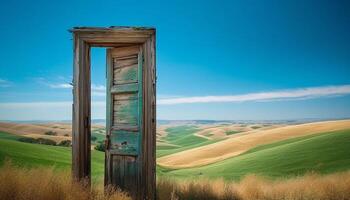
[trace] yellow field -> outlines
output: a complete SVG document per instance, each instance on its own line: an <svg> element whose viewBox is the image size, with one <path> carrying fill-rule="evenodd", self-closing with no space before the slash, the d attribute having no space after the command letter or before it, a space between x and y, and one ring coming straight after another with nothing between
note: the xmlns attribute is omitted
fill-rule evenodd
<svg viewBox="0 0 350 200"><path fill-rule="evenodd" d="M0 122L0 131L22 136L34 138L43 138L53 140L57 142L59 142L63 140L71 140L71 135L72 130L71 125L70 123L46 123L38 124L20 123ZM58 134L55 136L50 135L46 135L45 133L50 131L54 132ZM104 126L99 125L95 125L91 128L100 128Z"/></svg>
<svg viewBox="0 0 350 200"><path fill-rule="evenodd" d="M238 135L244 135L251 132L248 131L261 130L266 130L278 127L281 127L285 125L276 125L264 126L261 124L252 124L248 125L238 124L233 124L231 125L208 125L200 126L201 130L195 133L194 135L210 140L215 139L223 139L232 137L236 137ZM232 135L227 135L227 131L228 133L230 131L235 131L240 132ZM251 128L255 126L260 127L257 129Z"/></svg>
<svg viewBox="0 0 350 200"><path fill-rule="evenodd" d="M184 151L159 158L157 162L159 165L170 168L183 168L196 167L220 161L243 153L256 146L275 142L287 139L325 132L346 129L350 129L350 120L340 120L336 121L330 121L309 123L297 125L291 125L265 130L259 130L248 131L241 134L235 134L230 138L216 143Z"/></svg>

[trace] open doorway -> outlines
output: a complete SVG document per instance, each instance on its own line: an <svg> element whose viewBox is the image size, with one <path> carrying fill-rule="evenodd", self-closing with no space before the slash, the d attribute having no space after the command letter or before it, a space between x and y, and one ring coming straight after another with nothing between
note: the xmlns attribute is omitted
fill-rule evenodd
<svg viewBox="0 0 350 200"><path fill-rule="evenodd" d="M90 57L91 55L91 179L92 183L99 183L99 184L104 182L104 166L106 131L106 48L100 47L95 47L91 49Z"/></svg>
<svg viewBox="0 0 350 200"><path fill-rule="evenodd" d="M74 40L73 115L73 136L72 167L73 177L77 180L85 179L91 183L91 108L91 47L107 47L106 61L107 65L106 101L106 107L105 172L104 180L106 185L114 185L127 191L136 199L153 199L155 195L155 178L156 165L155 156L156 134L156 105L155 48L155 29L151 28L114 27L108 28L88 28L84 27L72 29Z"/></svg>

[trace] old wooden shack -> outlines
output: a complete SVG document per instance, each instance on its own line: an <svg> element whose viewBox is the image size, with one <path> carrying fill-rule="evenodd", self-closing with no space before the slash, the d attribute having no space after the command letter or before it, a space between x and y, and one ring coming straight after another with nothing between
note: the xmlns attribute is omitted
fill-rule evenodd
<svg viewBox="0 0 350 200"><path fill-rule="evenodd" d="M90 184L91 170L91 149L90 145L91 131L91 92L90 47L106 47L107 78L106 89L106 137L105 168L105 184L111 184L129 192L134 199L155 199L156 178L155 171L156 165L155 156L156 134L156 93L155 28L115 27L104 28L88 27L78 27L72 29L74 44L73 99L73 134L72 169L73 177L77 180L85 179Z"/></svg>

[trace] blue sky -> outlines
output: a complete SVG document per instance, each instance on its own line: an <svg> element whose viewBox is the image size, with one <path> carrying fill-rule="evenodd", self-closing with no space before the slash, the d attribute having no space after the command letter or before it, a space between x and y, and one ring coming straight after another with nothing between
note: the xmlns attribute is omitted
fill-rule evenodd
<svg viewBox="0 0 350 200"><path fill-rule="evenodd" d="M72 47L71 34L66 30L76 26L108 26L115 25L138 26L151 26L157 28L157 73L158 119L289 119L312 118L350 118L350 1L277 1L244 0L238 1L115 1L63 1L2 1L0 8L1 45L0 52L0 120L39 120L70 119L71 90L68 84L72 78ZM105 49L92 49L93 118L104 118Z"/></svg>

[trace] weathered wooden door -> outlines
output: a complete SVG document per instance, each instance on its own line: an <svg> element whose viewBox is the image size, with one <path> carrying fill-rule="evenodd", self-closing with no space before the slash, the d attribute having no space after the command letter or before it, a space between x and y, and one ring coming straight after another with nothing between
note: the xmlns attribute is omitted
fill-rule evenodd
<svg viewBox="0 0 350 200"><path fill-rule="evenodd" d="M128 192L135 197L139 193L140 187L140 172L142 132L142 83L143 63L142 46L131 46L129 47L111 48L107 50L107 97L106 148L105 171L105 184L112 184Z"/></svg>

